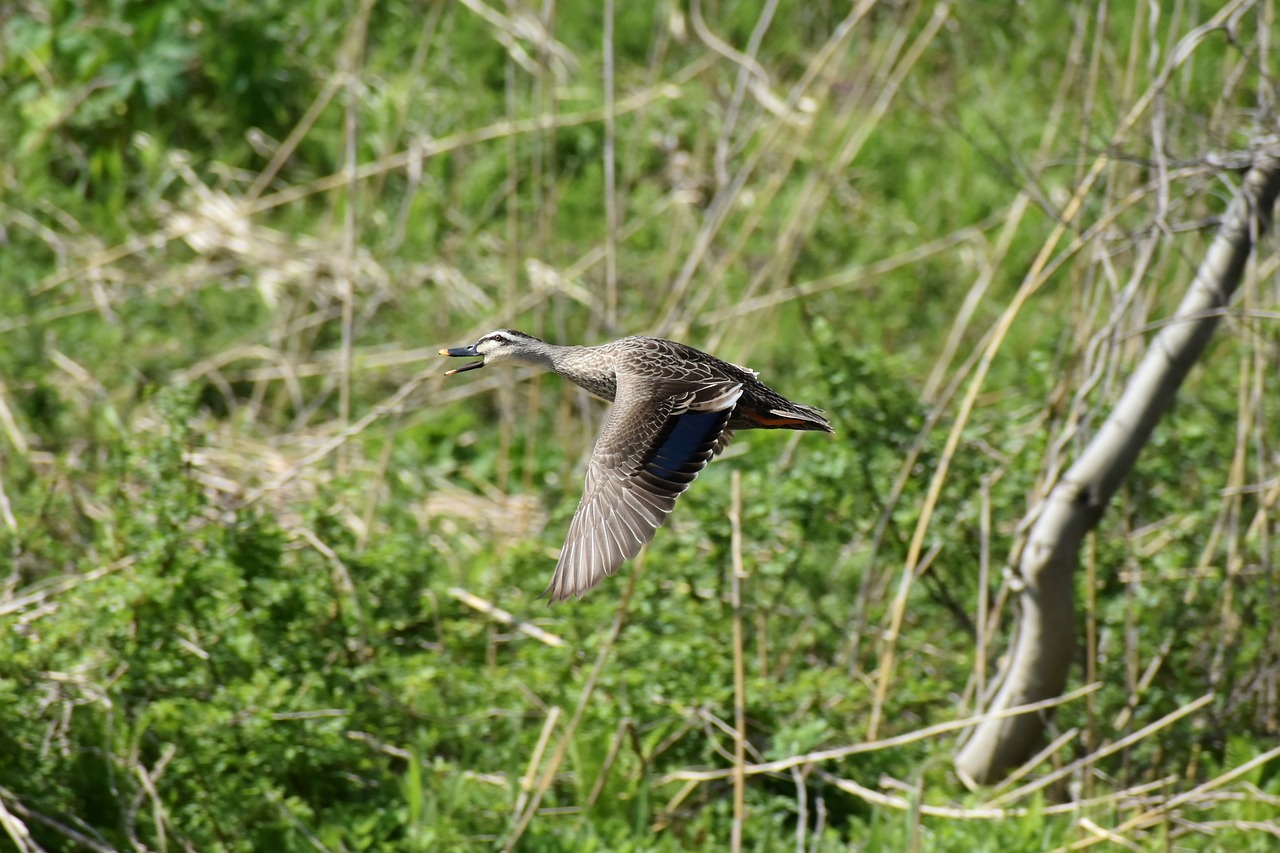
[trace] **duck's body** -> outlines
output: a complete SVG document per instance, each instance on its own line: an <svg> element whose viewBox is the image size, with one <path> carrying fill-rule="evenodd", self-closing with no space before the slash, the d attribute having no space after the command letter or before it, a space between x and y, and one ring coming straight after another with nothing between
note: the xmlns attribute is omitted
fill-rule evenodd
<svg viewBox="0 0 1280 853"><path fill-rule="evenodd" d="M473 346L441 350L441 354L457 357L481 357L485 360L448 372L454 373L504 361L544 367L614 404L592 453L583 494L547 593L553 602L580 596L638 552L661 525L679 497L710 459L727 445L735 430L764 428L833 431L820 409L791 402L759 381L756 373L681 343L636 335L598 346L556 346L513 330L499 330L484 336Z"/></svg>
<svg viewBox="0 0 1280 853"><path fill-rule="evenodd" d="M601 346L550 346L550 369L604 400L616 402L619 375L634 376L656 382L671 381L705 383L733 382L742 385L742 393L730 415L725 429L780 428L831 431L830 425L819 409L790 402L759 380L756 371L734 365L688 345L664 339L642 336L629 336Z"/></svg>

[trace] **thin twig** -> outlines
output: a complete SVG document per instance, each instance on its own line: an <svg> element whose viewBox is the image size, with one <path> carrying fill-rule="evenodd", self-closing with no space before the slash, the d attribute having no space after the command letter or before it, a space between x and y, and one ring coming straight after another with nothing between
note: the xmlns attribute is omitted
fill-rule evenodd
<svg viewBox="0 0 1280 853"><path fill-rule="evenodd" d="M518 819L524 811L528 803L529 793L532 789L536 780L537 772L547 745L562 713L562 709L558 706L552 706L545 719L537 742L528 762L525 773L521 777L519 783L519 793L516 799L513 810L513 819Z"/></svg>
<svg viewBox="0 0 1280 853"><path fill-rule="evenodd" d="M852 755L883 750L908 744L972 727L993 716L1011 716L1050 708L1076 700L1101 688L1100 683L1083 686L1063 695L1046 701L1004 710L994 715L983 714L937 724L889 738L822 750L761 763L746 765L743 772L748 776L783 772L797 766L803 766L841 759ZM704 782L731 778L736 771L732 768L726 769L674 771L659 778L656 784L662 785L677 781L694 780Z"/></svg>
<svg viewBox="0 0 1280 853"><path fill-rule="evenodd" d="M643 567L643 556L634 563L609 634L602 644L594 666L583 688L573 715L566 729L558 742L529 802L517 820L503 848L508 853L514 849L537 811L544 796L549 789L583 717L603 668L614 648L625 621L630 601Z"/></svg>
<svg viewBox="0 0 1280 853"><path fill-rule="evenodd" d="M614 33L615 15L614 0L604 0L603 46L603 94L604 126L603 165L605 216L605 326L610 334L616 334L618 326L618 272L617 268L618 210L616 164L616 132L614 52Z"/></svg>
<svg viewBox="0 0 1280 853"><path fill-rule="evenodd" d="M1193 803L1201 795L1236 779L1280 756L1280 746L1261 754L1229 771L1203 783L1183 793L1170 798L1113 828L1112 832L1121 833L1134 828L1146 827L1161 819L1174 809L1186 803ZM1099 837L1093 837L1078 841L1055 852L1084 849L1106 839Z"/></svg>
<svg viewBox="0 0 1280 853"><path fill-rule="evenodd" d="M735 728L734 732L733 817L730 849L735 853L741 850L745 816L745 751L746 743L745 720L745 671L743 641L741 583L745 576L742 557L741 508L741 473L735 469L732 473L730 520L731 528L731 540L730 593L731 597Z"/></svg>
<svg viewBox="0 0 1280 853"><path fill-rule="evenodd" d="M566 645L563 639L531 623L519 619L507 611L467 591L457 587L452 587L447 590L449 595L478 611L496 620L512 627L516 630L551 647L560 648Z"/></svg>
<svg viewBox="0 0 1280 853"><path fill-rule="evenodd" d="M874 738L878 729L893 672L896 647L906 606L906 600L930 524L962 435L970 420L980 391L1013 323L1029 300L1043 286L1054 251L1084 207L1086 199L1111 159L1110 149L1098 155L1062 211L1062 216L1044 242L1009 304L994 326L992 335L972 376L932 477L904 563L898 597L894 602L880 662L876 689L866 737ZM1194 46L1210 32L1220 25L1249 0L1236 0L1222 9L1203 27L1180 42L1176 58L1122 117L1112 135L1112 145L1119 145Z"/></svg>
<svg viewBox="0 0 1280 853"><path fill-rule="evenodd" d="M997 807L1007 803L1016 802L1064 777L1068 777L1083 768L1095 764L1102 759L1126 748L1169 726L1180 719L1201 709L1213 700L1214 694L1208 693L1132 733L1118 740L1025 785L989 800L985 805L989 807Z"/></svg>

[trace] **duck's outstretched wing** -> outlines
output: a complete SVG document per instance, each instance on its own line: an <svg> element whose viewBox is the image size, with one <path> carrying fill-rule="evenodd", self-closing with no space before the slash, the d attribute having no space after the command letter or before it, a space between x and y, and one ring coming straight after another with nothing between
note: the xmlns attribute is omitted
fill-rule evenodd
<svg viewBox="0 0 1280 853"><path fill-rule="evenodd" d="M552 603L581 595L636 554L650 540L682 494L719 448L726 424L742 392L741 383L644 379L619 375L616 401L598 438L586 473L584 494L572 520L556 569L545 594Z"/></svg>
<svg viewBox="0 0 1280 853"><path fill-rule="evenodd" d="M727 428L722 431L719 438L713 448L712 458L720 455L727 447L730 443L734 435L734 430Z"/></svg>

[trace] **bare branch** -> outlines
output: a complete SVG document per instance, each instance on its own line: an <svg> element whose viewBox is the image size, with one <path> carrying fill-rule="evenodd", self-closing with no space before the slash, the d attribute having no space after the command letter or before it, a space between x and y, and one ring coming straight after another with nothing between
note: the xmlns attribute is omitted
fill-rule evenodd
<svg viewBox="0 0 1280 853"><path fill-rule="evenodd" d="M1256 146L1253 163L1184 299L1169 323L1157 334L1115 407L1083 453L1030 516L1036 519L1020 558L1022 583L1020 627L1000 689L989 707L992 712L1057 696L1064 687L1074 648L1073 578L1083 537L1095 527L1194 363L1203 352L1241 278L1257 238L1267 229L1280 184L1280 140L1269 137ZM991 782L1031 753L1043 733L1043 716L1024 714L981 723L956 758L957 771L980 783Z"/></svg>

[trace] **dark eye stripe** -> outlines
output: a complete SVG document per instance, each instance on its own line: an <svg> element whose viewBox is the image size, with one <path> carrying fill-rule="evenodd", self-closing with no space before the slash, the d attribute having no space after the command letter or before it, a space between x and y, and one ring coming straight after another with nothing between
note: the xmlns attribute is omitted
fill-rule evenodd
<svg viewBox="0 0 1280 853"><path fill-rule="evenodd" d="M476 347L487 342L494 342L506 345L513 345L522 340L533 341L538 339L517 330L503 329L488 333L481 338L476 343Z"/></svg>

